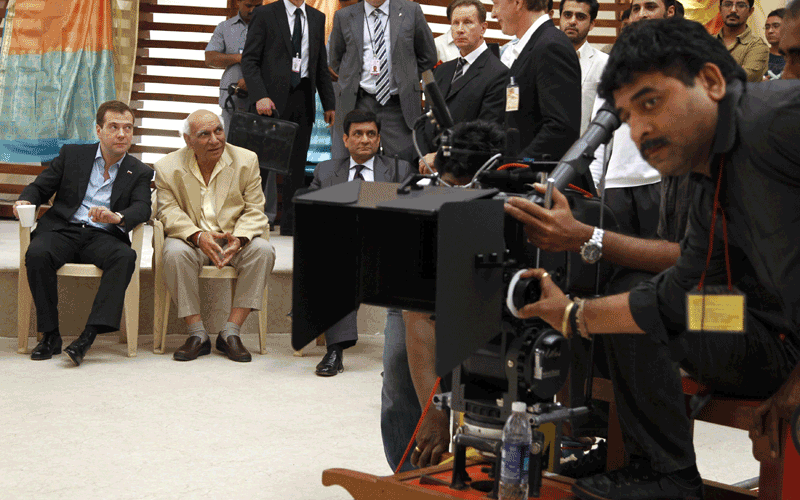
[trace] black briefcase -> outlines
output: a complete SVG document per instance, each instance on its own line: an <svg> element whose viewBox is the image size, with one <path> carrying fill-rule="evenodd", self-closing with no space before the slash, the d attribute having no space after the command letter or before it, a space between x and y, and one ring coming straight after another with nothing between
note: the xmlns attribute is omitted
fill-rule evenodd
<svg viewBox="0 0 800 500"><path fill-rule="evenodd" d="M274 117L239 111L233 111L226 140L231 144L256 152L259 160L260 168L273 171L282 174L287 174L290 169L290 161L292 149L296 134L299 125L293 122L279 119Z"/></svg>

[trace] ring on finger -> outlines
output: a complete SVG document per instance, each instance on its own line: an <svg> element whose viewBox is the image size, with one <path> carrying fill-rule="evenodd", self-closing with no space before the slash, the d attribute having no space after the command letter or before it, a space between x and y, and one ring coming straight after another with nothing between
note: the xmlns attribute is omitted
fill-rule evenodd
<svg viewBox="0 0 800 500"><path fill-rule="evenodd" d="M423 451L418 447L420 446L415 446L415 450L417 453L421 453Z"/></svg>

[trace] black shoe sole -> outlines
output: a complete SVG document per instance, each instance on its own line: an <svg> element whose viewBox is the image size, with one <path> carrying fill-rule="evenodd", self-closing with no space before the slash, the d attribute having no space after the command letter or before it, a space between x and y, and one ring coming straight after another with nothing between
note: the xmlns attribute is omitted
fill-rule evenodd
<svg viewBox="0 0 800 500"><path fill-rule="evenodd" d="M75 365L76 366L80 366L83 360L83 358L78 359L75 353L73 353L67 348L68 349L64 349L64 351Z"/></svg>

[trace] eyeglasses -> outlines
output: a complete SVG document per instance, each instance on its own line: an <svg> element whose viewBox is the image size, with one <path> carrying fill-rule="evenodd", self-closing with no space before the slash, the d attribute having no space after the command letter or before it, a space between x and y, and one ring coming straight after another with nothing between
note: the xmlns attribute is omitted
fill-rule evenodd
<svg viewBox="0 0 800 500"><path fill-rule="evenodd" d="M748 10L750 7L749 3L741 2L734 3L729 1L726 1L721 3L721 7L728 9L730 9L734 7L738 10Z"/></svg>

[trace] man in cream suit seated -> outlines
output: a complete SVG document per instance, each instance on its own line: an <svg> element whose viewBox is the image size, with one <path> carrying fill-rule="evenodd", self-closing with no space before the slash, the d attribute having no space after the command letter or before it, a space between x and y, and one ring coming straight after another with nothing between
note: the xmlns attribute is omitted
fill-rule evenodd
<svg viewBox="0 0 800 500"><path fill-rule="evenodd" d="M585 131L592 115L593 106L597 93L597 88L604 68L609 56L605 53L592 47L587 41L588 34L594 27L599 8L598 0L566 0L561 2L559 22L560 29L567 35L578 54L581 71L581 81L582 99L580 132L581 136Z"/></svg>
<svg viewBox="0 0 800 500"><path fill-rule="evenodd" d="M218 116L204 109L191 113L184 123L182 135L187 145L156 162L157 216L164 226L165 235L164 254L164 270L167 287L177 304L178 316L186 321L189 337L174 354L174 360L189 361L211 352L211 342L202 320L199 296L199 273L202 266L212 264L219 268L230 264L240 272L235 287L232 307L227 323L216 339L216 348L234 361L249 362L251 357L239 338L239 329L251 311L260 309L266 282L275 262L275 249L269 241L268 220L263 210L265 201L261 185L258 160L255 153L226 143L223 125Z"/></svg>

